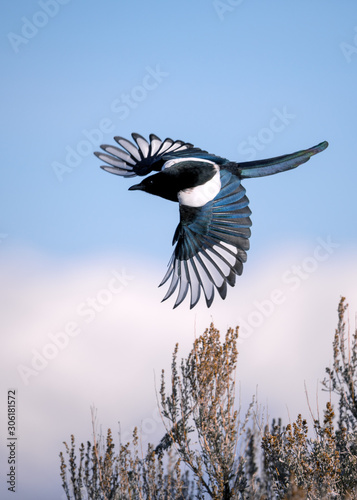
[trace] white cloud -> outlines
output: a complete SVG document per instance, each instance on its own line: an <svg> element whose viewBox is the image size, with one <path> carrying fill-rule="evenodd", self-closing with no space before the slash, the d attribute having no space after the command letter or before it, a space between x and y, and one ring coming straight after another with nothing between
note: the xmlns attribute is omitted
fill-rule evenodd
<svg viewBox="0 0 357 500"><path fill-rule="evenodd" d="M226 301L217 299L208 311L203 302L190 312L186 303L172 311L173 301L160 304L165 290L156 288L163 271L155 262L138 265L135 260L126 256L102 256L84 261L54 261L30 252L14 253L11 257L4 253L0 270L0 296L2 324L1 376L2 394L10 387L18 387L19 449L20 485L39 499L48 497L48 491L56 485L60 489L58 452L64 448L61 443L73 433L79 441L90 439L91 427L89 406L93 403L98 407L98 419L104 430L110 426L116 433L118 419L125 434L133 425L143 423L145 437L155 442L161 436L162 428L157 415L154 382L154 370L159 385L161 368L170 369L172 351L176 342L180 342L180 355L186 356L195 338L213 321L223 335L228 327L242 323L237 378L241 385L243 406L248 403L257 386L260 402L269 406L271 416L281 416L287 421L287 406L293 419L300 410L308 416L303 384L306 379L312 403L315 398L317 380L323 378L325 368L331 360L333 335L337 320L336 308L341 294L346 296L351 305L351 325L353 329L357 300L355 285L357 275L353 255L338 247L324 259L313 261L318 241L283 249L278 255L253 255L234 289L230 289ZM20 364L39 372L28 377L26 385L18 370ZM296 266L300 266L300 276L288 281ZM42 356L43 370L38 356L36 368L30 364L37 355ZM0 423L2 429L6 428L3 411ZM1 465L5 467L5 456L1 456Z"/></svg>

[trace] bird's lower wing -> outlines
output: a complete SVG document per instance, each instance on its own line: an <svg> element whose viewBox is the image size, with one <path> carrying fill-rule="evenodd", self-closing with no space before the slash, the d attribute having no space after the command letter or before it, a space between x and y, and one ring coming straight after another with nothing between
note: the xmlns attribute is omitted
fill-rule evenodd
<svg viewBox="0 0 357 500"><path fill-rule="evenodd" d="M185 298L190 290L190 307L192 308L198 303L202 289L208 307L212 305L215 288L221 297L225 298L228 284L234 287L236 276L242 274L243 264L246 260L246 252L249 248L249 241L251 221L249 216L251 212L248 206L249 200L245 195L245 191L237 177L228 171L221 170L221 189L219 193L212 201L201 207L180 206L180 222L176 230L173 242L176 246L169 264L167 273L159 286L164 284L171 278L169 288L163 300L169 298L178 287L178 292L174 307L178 306Z"/></svg>
<svg viewBox="0 0 357 500"><path fill-rule="evenodd" d="M268 159L248 162L237 164L238 168L233 170L237 170L237 174L242 178L247 178L267 176L270 175L295 168L301 164L307 162L311 156L323 151L329 144L325 141L311 148L290 154Z"/></svg>

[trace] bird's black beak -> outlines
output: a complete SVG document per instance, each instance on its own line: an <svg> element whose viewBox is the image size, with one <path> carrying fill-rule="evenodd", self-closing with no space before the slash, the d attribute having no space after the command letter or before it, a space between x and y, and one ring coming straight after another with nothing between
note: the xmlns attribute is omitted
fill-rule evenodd
<svg viewBox="0 0 357 500"><path fill-rule="evenodd" d="M140 183L141 184L137 184L130 187L129 188L128 190L143 190L144 188L144 186Z"/></svg>

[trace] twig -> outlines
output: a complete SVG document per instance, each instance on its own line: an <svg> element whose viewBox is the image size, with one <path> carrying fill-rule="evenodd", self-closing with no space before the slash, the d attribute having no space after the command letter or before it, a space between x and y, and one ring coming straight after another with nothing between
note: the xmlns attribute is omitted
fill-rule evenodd
<svg viewBox="0 0 357 500"><path fill-rule="evenodd" d="M100 485L102 489L104 500L108 500L106 496L104 486L102 474L101 465L99 456L97 443L96 436L95 424L96 418L95 407L93 406L95 405L91 406L91 410L92 424L93 434L94 450L98 465L99 477L100 481Z"/></svg>

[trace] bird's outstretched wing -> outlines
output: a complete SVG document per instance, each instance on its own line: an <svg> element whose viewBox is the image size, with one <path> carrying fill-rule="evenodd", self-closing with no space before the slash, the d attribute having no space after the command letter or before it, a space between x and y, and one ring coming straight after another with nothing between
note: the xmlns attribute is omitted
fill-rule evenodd
<svg viewBox="0 0 357 500"><path fill-rule="evenodd" d="M191 207L180 204L180 222L176 230L173 241L176 246L168 266L168 270L160 285L164 284L171 277L170 286L163 300L169 298L178 286L178 293L174 307L178 306L184 299L190 288L190 307L192 308L198 303L202 289L208 308L212 304L215 288L224 299L227 291L227 283L234 287L236 276L242 274L243 264L246 260L246 252L249 248L249 241L251 221L249 216L251 212L248 206L249 200L245 195L245 191L237 177L228 171L222 169L220 173L221 179L221 190L215 198L201 207Z"/></svg>
<svg viewBox="0 0 357 500"><path fill-rule="evenodd" d="M168 137L163 141L154 134L150 134L150 142L140 135L136 133L131 133L136 144L126 139L118 136L114 138L120 147L109 145L100 145L106 153L98 152L93 153L101 160L108 164L101 167L108 172L126 177L143 176L148 174L153 171L160 171L165 161L164 156L170 153L170 155L190 149L193 151L201 151L190 143L186 143L180 140L174 141Z"/></svg>

